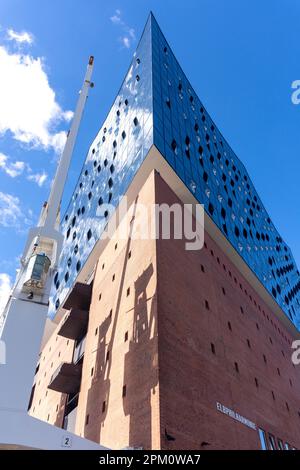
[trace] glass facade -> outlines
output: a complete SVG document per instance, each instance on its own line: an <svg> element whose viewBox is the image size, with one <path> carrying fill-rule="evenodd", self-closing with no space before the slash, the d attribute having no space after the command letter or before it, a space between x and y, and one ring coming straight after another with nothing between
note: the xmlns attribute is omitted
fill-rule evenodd
<svg viewBox="0 0 300 470"><path fill-rule="evenodd" d="M117 205L153 143L199 202L204 204L206 211L293 323L300 329L299 313L300 301L300 276L290 250L277 231L256 191L244 166L230 147L207 112L182 70L161 31L154 17L150 15L127 74L116 99L104 123L90 149L61 228L66 237L58 274L55 278L52 309L57 308L65 296L96 242L99 238L110 214L106 213L99 216L99 205L106 202Z"/></svg>

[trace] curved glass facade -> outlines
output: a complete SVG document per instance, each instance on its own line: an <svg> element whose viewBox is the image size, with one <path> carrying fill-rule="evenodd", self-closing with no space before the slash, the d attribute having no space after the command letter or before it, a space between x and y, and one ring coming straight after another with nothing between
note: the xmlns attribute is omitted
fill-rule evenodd
<svg viewBox="0 0 300 470"><path fill-rule="evenodd" d="M153 143L200 203L204 204L206 211L290 319L299 329L300 277L290 249L279 235L260 199L244 166L230 147L207 112L182 70L154 18L150 15L126 77L115 101L104 123L91 147L66 215L62 223L62 229L66 239L58 273L55 279L53 302L54 309L62 301L103 230L109 214L97 216L97 209L104 201L116 205L124 193L142 161Z"/></svg>

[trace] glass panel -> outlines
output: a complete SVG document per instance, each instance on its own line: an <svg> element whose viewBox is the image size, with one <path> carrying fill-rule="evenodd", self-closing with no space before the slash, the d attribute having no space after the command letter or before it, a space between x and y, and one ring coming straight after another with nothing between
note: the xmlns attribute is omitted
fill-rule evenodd
<svg viewBox="0 0 300 470"><path fill-rule="evenodd" d="M267 444L265 431L263 431L263 430L259 428L258 431L259 431L259 435L261 447L262 450L267 450Z"/></svg>
<svg viewBox="0 0 300 470"><path fill-rule="evenodd" d="M269 434L269 439L270 449L273 450L277 450L276 443L275 439L273 435Z"/></svg>
<svg viewBox="0 0 300 470"><path fill-rule="evenodd" d="M277 442L278 442L278 446L279 450L284 450L284 448L283 441L280 439L278 439Z"/></svg>

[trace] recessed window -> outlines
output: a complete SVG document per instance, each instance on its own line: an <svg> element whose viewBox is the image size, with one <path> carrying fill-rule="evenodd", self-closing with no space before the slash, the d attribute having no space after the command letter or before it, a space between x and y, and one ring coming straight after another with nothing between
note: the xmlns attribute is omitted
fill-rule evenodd
<svg viewBox="0 0 300 470"><path fill-rule="evenodd" d="M129 251L128 255L128 259L132 258L131 257L131 251Z"/></svg>
<svg viewBox="0 0 300 470"><path fill-rule="evenodd" d="M286 408L288 412L289 410L289 406L287 402L286 403Z"/></svg>
<svg viewBox="0 0 300 470"><path fill-rule="evenodd" d="M205 300L205 306L208 311L210 309L208 300Z"/></svg>
<svg viewBox="0 0 300 470"><path fill-rule="evenodd" d="M140 76L138 75L136 75L136 81L139 82L140 80Z"/></svg>
<svg viewBox="0 0 300 470"><path fill-rule="evenodd" d="M126 331L125 334L124 338L124 342L127 342L128 340L128 331Z"/></svg>
<svg viewBox="0 0 300 470"><path fill-rule="evenodd" d="M88 425L89 423L89 414L87 414L86 417L85 425Z"/></svg>
<svg viewBox="0 0 300 470"><path fill-rule="evenodd" d="M137 126L138 126L139 122L136 116L133 121L134 125Z"/></svg>
<svg viewBox="0 0 300 470"><path fill-rule="evenodd" d="M66 272L65 277L64 275L65 282L67 282L69 278L69 272Z"/></svg>
<svg viewBox="0 0 300 470"><path fill-rule="evenodd" d="M92 366L90 375L93 376L94 374L94 366L93 368Z"/></svg>
<svg viewBox="0 0 300 470"><path fill-rule="evenodd" d="M97 336L98 332L98 326L95 330L95 336Z"/></svg>
<svg viewBox="0 0 300 470"><path fill-rule="evenodd" d="M122 135L123 141L126 137L126 133L124 130L121 135Z"/></svg>
<svg viewBox="0 0 300 470"><path fill-rule="evenodd" d="M103 401L102 406L102 413L104 413L106 409L106 403L107 402Z"/></svg>
<svg viewBox="0 0 300 470"><path fill-rule="evenodd" d="M126 390L127 392L126 387L126 385L123 385L122 392L122 397L124 398L126 395Z"/></svg>
<svg viewBox="0 0 300 470"><path fill-rule="evenodd" d="M106 362L110 361L109 360L110 354L109 349L106 354Z"/></svg>
<svg viewBox="0 0 300 470"><path fill-rule="evenodd" d="M247 339L247 344L249 349L251 349L251 344L249 339Z"/></svg>
<svg viewBox="0 0 300 470"><path fill-rule="evenodd" d="M275 395L273 391L271 392L273 400L275 401Z"/></svg>
<svg viewBox="0 0 300 470"><path fill-rule="evenodd" d="M115 274L113 274L112 278L112 282L116 281L115 280Z"/></svg>
<svg viewBox="0 0 300 470"><path fill-rule="evenodd" d="M280 377L281 373L280 375L280 369L278 368L277 367L277 372Z"/></svg>
<svg viewBox="0 0 300 470"><path fill-rule="evenodd" d="M243 307L241 305L240 308L241 313L244 313Z"/></svg>
<svg viewBox="0 0 300 470"><path fill-rule="evenodd" d="M222 287L222 292L225 297L226 293L226 292L224 287Z"/></svg>
<svg viewBox="0 0 300 470"><path fill-rule="evenodd" d="M127 294L127 298L130 294L130 287L128 287L127 289L126 296Z"/></svg>
<svg viewBox="0 0 300 470"><path fill-rule="evenodd" d="M92 197L92 192L89 192L88 195L88 196L89 201Z"/></svg>
<svg viewBox="0 0 300 470"><path fill-rule="evenodd" d="M228 324L226 325L228 325L228 329L231 331L232 331L232 327L230 322L228 320Z"/></svg>
<svg viewBox="0 0 300 470"><path fill-rule="evenodd" d="M87 239L90 240L92 236L92 232L90 228L87 233Z"/></svg>
<svg viewBox="0 0 300 470"><path fill-rule="evenodd" d="M80 259L76 264L76 271L78 272L79 271L81 267L81 264Z"/></svg>
<svg viewBox="0 0 300 470"><path fill-rule="evenodd" d="M239 367L237 362L234 363L234 364L236 372L239 373Z"/></svg>
<svg viewBox="0 0 300 470"><path fill-rule="evenodd" d="M215 346L212 342L211 345L211 350L213 354L217 354L215 352Z"/></svg>
<svg viewBox="0 0 300 470"><path fill-rule="evenodd" d="M111 188L113 186L113 182L112 178L109 178L108 182L108 186Z"/></svg>
<svg viewBox="0 0 300 470"><path fill-rule="evenodd" d="M204 274L205 270L205 269L203 265L201 263L201 270Z"/></svg>
<svg viewBox="0 0 300 470"><path fill-rule="evenodd" d="M265 355L266 354L263 354L263 358L265 363L267 363L267 359Z"/></svg>
<svg viewBox="0 0 300 470"><path fill-rule="evenodd" d="M258 385L258 380L255 376L255 384L258 389L259 383Z"/></svg>

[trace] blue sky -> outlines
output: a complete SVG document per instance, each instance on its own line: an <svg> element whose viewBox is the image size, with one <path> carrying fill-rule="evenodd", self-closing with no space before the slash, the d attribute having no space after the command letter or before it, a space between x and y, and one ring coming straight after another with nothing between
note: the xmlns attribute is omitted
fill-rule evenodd
<svg viewBox="0 0 300 470"><path fill-rule="evenodd" d="M26 229L37 221L42 203L47 199L58 156L74 109L89 54L95 55L94 81L96 87L91 91L80 131L64 196L63 208L71 194L89 146L108 111L124 76L151 8L181 65L210 114L234 150L246 166L264 203L280 233L291 248L300 267L300 228L299 180L300 166L300 106L291 103L292 82L300 78L300 52L299 29L300 5L299 0L186 0L182 2L171 0L109 0L53 0L46 2L35 0L1 0L0 13L0 305L10 287L26 237Z"/></svg>

